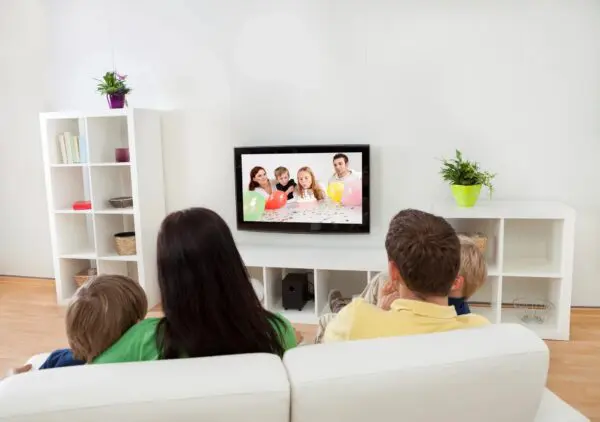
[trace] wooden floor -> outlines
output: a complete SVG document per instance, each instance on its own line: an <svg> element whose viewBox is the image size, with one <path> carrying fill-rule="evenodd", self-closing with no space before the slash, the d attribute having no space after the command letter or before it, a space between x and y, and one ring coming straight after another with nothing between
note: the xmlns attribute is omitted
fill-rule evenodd
<svg viewBox="0 0 600 422"><path fill-rule="evenodd" d="M19 278L0 277L0 379L9 368L22 363L34 354L66 346L66 339L64 329L64 308L57 306L55 300L54 284L50 281ZM547 342L551 351L551 362L548 387L567 402L595 421L600 421L600 309L574 309L572 313L571 334L571 342ZM296 325L307 339L314 338L316 328L312 325ZM151 314L159 314L158 310Z"/></svg>

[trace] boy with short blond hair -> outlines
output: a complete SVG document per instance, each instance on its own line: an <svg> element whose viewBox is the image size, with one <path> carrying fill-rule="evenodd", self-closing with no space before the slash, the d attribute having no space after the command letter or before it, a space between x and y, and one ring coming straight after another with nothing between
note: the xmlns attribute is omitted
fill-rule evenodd
<svg viewBox="0 0 600 422"><path fill-rule="evenodd" d="M146 295L139 283L128 277L119 275L100 275L85 282L74 294L68 306L65 321L67 336L70 349L61 349L53 351L39 369L45 369L81 365L93 362L95 358L111 347L126 331L145 317L148 307ZM12 370L13 374L23 373L32 369L31 364Z"/></svg>
<svg viewBox="0 0 600 422"><path fill-rule="evenodd" d="M130 328L146 316L148 305L146 296L140 284L128 277L117 275L101 275L82 285L75 294L69 305L66 316L66 328L68 341L75 358L90 363L111 346Z"/></svg>
<svg viewBox="0 0 600 422"><path fill-rule="evenodd" d="M435 332L480 326L490 324L485 318L474 314L458 315L454 307L448 306L448 295L455 290L461 294L465 291L458 276L461 260L461 244L453 228L442 218L417 210L404 210L395 216L390 225L386 239L386 249L388 254L390 282L377 281L386 286L377 295L378 307L360 298L353 301L345 307L330 321L325 330L323 341L327 342ZM384 310L386 298L393 298L389 303L389 311Z"/></svg>
<svg viewBox="0 0 600 422"><path fill-rule="evenodd" d="M288 169L285 167L280 166L275 169L274 174L277 181L276 188L277 190L282 191L287 195L287 199L289 200L293 199L294 195L294 190L296 186L294 179L290 179L290 175Z"/></svg>

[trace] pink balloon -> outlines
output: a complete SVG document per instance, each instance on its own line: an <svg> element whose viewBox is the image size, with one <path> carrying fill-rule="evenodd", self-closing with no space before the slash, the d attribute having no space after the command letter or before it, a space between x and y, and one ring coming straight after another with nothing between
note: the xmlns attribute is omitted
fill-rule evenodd
<svg viewBox="0 0 600 422"><path fill-rule="evenodd" d="M342 205L347 206L358 206L362 205L362 180L351 180L353 181L344 182L344 190L341 201Z"/></svg>

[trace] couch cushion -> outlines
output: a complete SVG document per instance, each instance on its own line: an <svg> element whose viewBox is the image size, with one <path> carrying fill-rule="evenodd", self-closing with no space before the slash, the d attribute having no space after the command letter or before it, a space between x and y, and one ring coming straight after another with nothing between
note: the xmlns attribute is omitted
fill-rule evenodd
<svg viewBox="0 0 600 422"><path fill-rule="evenodd" d="M8 378L0 383L0 421L73 422L113 422L117 421L172 422L204 421L219 422L238 422L249 419L265 422L283 422L289 420L289 386L284 368L280 359L274 355L256 354L206 358L120 364L93 365L37 371Z"/></svg>
<svg viewBox="0 0 600 422"><path fill-rule="evenodd" d="M504 324L442 333L310 346L295 349L285 353L284 360L291 386L292 422L368 421L399 420L418 422L444 421L477 422L530 422L534 420L544 388L548 366L548 349L542 340L529 330L521 326Z"/></svg>

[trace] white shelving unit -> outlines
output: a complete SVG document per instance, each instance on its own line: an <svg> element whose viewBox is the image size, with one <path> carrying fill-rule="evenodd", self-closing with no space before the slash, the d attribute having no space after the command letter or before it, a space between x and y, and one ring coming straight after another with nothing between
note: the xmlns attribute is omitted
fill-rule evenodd
<svg viewBox="0 0 600 422"><path fill-rule="evenodd" d="M95 267L99 274L108 273L127 275L137 280L146 291L150 307L160 302L156 271L156 237L161 222L165 215L160 111L137 109L119 109L94 113L72 112L42 113L40 117L41 135L57 297L59 303L65 304L77 289L72 276L82 270ZM67 131L80 137L88 153L87 162L78 164L62 164L57 135ZM119 256L115 250L113 234L125 231L135 231L137 255ZM111 207L107 200L119 196L133 196L133 207L120 209ZM129 147L130 162L124 163L115 162L115 149ZM92 210L78 211L72 210L72 204L79 200L91 200Z"/></svg>
<svg viewBox="0 0 600 422"><path fill-rule="evenodd" d="M487 284L471 298L473 312L484 315L494 323L509 322L522 324L539 334L544 339L569 340L575 225L576 214L573 209L563 204L554 202L507 202L482 200L474 208L460 208L448 203L434 205L432 212L448 219L457 231L481 232L488 236L486 255L489 275ZM545 302L554 305L547 313L544 323L523 322L522 317L525 311L514 306L515 299L527 302Z"/></svg>
<svg viewBox="0 0 600 422"><path fill-rule="evenodd" d="M471 299L473 312L484 315L493 323L510 322L521 323L533 330L545 339L568 340L569 333L573 262L575 211L569 207L559 203L541 202L482 202L470 209L456 207L452 204L436 204L430 211L446 218L459 232L483 232L488 238L486 253L489 277L486 284ZM241 245L240 250L251 275L263 283L266 309L281 313L295 323L316 323L325 309L329 290L336 287L347 297L359 294L371 278L379 272L388 269L385 248L341 248L337 249L269 247L254 245ZM282 309L281 300L281 282L285 273L295 271L313 273L315 300L307 303L302 311ZM518 298L549 301L554 305L543 324L525 323L520 319L524 311L513 307L513 301Z"/></svg>

